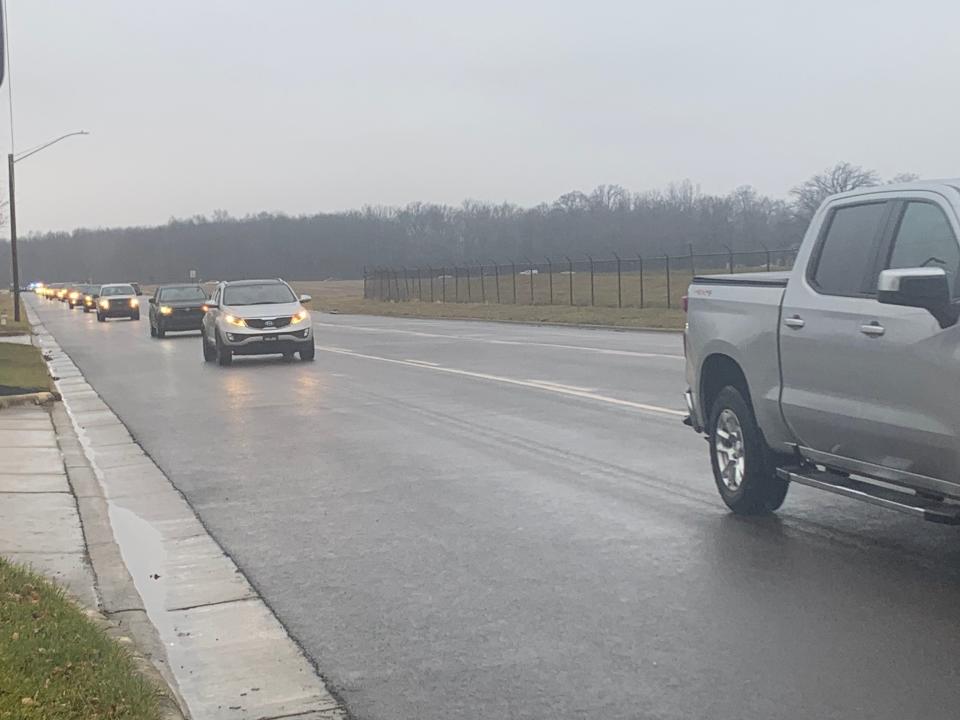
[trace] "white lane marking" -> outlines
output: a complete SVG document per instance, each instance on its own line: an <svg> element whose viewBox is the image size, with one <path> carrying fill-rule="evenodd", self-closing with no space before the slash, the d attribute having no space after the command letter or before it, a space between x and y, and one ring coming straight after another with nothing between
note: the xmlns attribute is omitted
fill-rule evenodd
<svg viewBox="0 0 960 720"><path fill-rule="evenodd" d="M410 359L406 359L407 362L416 363L433 367L438 367L440 364L424 360L414 359Z"/></svg>
<svg viewBox="0 0 960 720"><path fill-rule="evenodd" d="M625 356L643 358L663 358L681 360L685 358L681 355L601 348L585 346L527 341L492 339L466 335L445 334L389 328L378 328L319 322L315 320L312 325L363 332L397 334L402 334L427 338L470 341L499 345L527 346L589 352L606 355Z"/></svg>
<svg viewBox="0 0 960 720"><path fill-rule="evenodd" d="M595 393L597 389L579 386L569 385L546 380L536 379L527 379L527 382L552 388L558 388L580 392Z"/></svg>
<svg viewBox="0 0 960 720"><path fill-rule="evenodd" d="M569 396L596 401L618 406L654 413L678 417L686 416L686 412L665 407L619 399L569 387L522 380L501 376L427 364L417 361L404 360L366 354L340 348L317 345L317 350L353 357L401 365L489 381L547 391Z"/></svg>

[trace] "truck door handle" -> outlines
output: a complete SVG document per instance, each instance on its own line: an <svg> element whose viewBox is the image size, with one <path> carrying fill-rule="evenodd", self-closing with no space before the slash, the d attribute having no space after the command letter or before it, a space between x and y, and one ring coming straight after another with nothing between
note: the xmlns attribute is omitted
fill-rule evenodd
<svg viewBox="0 0 960 720"><path fill-rule="evenodd" d="M783 321L786 326L791 328L798 329L805 327L805 321L797 315L787 318Z"/></svg>
<svg viewBox="0 0 960 720"><path fill-rule="evenodd" d="M861 333L874 337L879 337L885 334L885 328L875 321L874 321L869 324L862 325L860 328Z"/></svg>

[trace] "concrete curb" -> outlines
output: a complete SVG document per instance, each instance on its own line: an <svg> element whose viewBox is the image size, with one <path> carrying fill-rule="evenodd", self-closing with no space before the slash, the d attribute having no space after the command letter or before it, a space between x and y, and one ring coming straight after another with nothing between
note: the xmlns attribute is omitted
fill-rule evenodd
<svg viewBox="0 0 960 720"><path fill-rule="evenodd" d="M163 645L154 627L150 624L142 607L133 607L129 601L137 596L135 586L123 562L120 550L109 531L106 503L92 470L79 451L80 445L64 406L57 404L51 410L51 416L66 467L68 483L76 501L86 548L87 559L93 570L100 608L88 610L87 615L117 641L127 646L138 670L167 693L161 693L160 706L162 720L184 720L183 702L176 692L175 681L169 669ZM115 609L130 604L127 609Z"/></svg>
<svg viewBox="0 0 960 720"><path fill-rule="evenodd" d="M329 691L311 663L240 570L207 531L184 498L135 440L41 323L31 305L26 306L49 367L64 397L62 421L75 429L75 441L66 441L62 451L68 470L73 469L78 503L84 518L83 533L109 618L122 619L150 651L150 659L170 684L186 713L195 720L247 718L262 720L343 720L348 713Z"/></svg>

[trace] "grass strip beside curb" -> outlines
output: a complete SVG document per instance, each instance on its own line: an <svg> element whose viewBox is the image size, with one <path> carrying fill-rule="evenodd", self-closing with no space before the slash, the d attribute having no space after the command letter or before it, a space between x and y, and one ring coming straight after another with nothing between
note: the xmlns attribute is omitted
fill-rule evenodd
<svg viewBox="0 0 960 720"><path fill-rule="evenodd" d="M0 558L0 716L0 720L155 720L159 717L159 690L137 672L130 653L110 637L59 589L31 571Z"/></svg>

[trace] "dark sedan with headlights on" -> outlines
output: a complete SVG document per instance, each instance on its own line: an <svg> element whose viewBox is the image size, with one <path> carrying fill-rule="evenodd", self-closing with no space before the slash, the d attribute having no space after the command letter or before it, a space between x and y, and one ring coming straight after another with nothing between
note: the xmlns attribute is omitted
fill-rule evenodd
<svg viewBox="0 0 960 720"><path fill-rule="evenodd" d="M163 338L168 331L181 331L200 330L206 309L207 294L201 286L194 284L168 285L158 287L153 296L149 298L149 316L151 337Z"/></svg>

